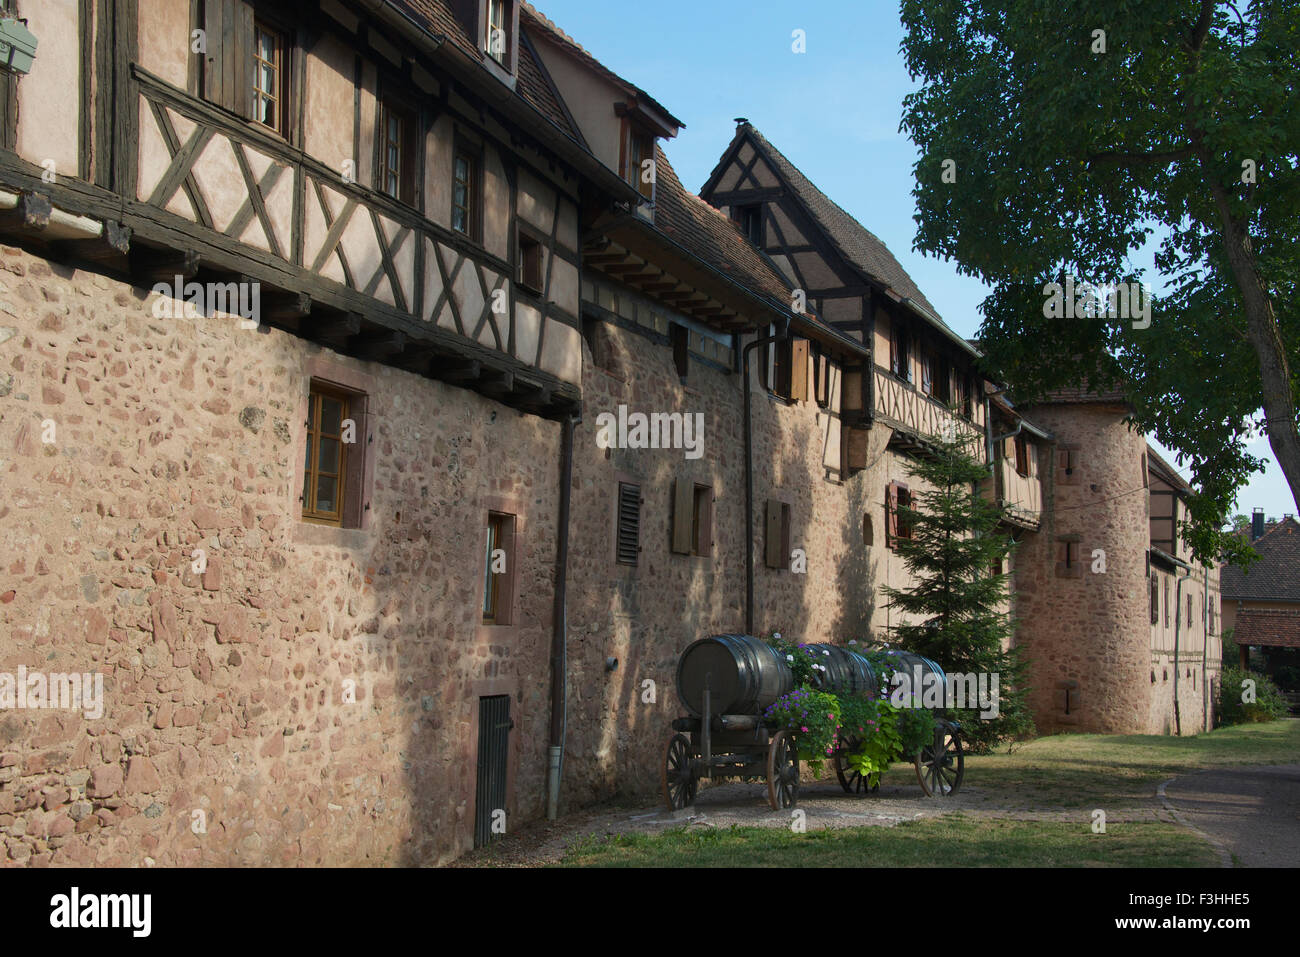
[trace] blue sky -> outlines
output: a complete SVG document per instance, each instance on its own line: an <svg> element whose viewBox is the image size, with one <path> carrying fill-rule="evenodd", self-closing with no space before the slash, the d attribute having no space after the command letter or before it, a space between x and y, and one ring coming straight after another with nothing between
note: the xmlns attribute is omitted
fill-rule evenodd
<svg viewBox="0 0 1300 957"><path fill-rule="evenodd" d="M537 8L608 67L647 91L687 125L666 147L670 160L686 187L698 192L734 134L736 117L746 117L821 189L885 242L948 324L966 337L974 337L979 325L978 305L985 295L982 282L958 275L955 265L912 252L915 231L912 166L918 151L899 129L902 97L913 87L898 49L903 35L894 0L820 0L801 4L771 0L657 0L653 3L618 0L534 0ZM1238 512L1261 506L1270 516L1297 511L1289 490L1270 454L1268 472L1257 476L1238 498ZM792 32L805 31L807 53L792 53ZM1254 455L1268 453L1263 438L1249 448Z"/></svg>

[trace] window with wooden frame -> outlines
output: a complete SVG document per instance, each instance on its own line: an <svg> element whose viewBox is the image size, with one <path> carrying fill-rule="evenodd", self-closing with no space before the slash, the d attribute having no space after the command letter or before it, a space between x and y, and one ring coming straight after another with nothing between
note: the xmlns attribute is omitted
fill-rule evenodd
<svg viewBox="0 0 1300 957"><path fill-rule="evenodd" d="M631 122L625 122L626 132L623 150L623 163L622 178L637 189L647 201L653 201L655 182L655 136Z"/></svg>
<svg viewBox="0 0 1300 957"><path fill-rule="evenodd" d="M791 505L770 498L766 503L765 514L765 563L767 567L776 570L789 569L791 549Z"/></svg>
<svg viewBox="0 0 1300 957"><path fill-rule="evenodd" d="M763 220L762 216L763 208L761 204L749 204L735 207L735 221L743 234L756 247L763 248Z"/></svg>
<svg viewBox="0 0 1300 957"><path fill-rule="evenodd" d="M831 370L829 358L821 352L821 347L813 342L810 352L810 361L812 365L814 381L814 396L816 404L821 408L828 408L830 404L830 386Z"/></svg>
<svg viewBox="0 0 1300 957"><path fill-rule="evenodd" d="M870 512L864 513L863 520L863 545L870 547L874 545L874 524Z"/></svg>
<svg viewBox="0 0 1300 957"><path fill-rule="evenodd" d="M1150 586L1150 621L1152 625L1158 625L1160 619L1159 615L1160 603L1160 593L1158 576L1153 573L1151 577Z"/></svg>
<svg viewBox="0 0 1300 957"><path fill-rule="evenodd" d="M927 350L917 349L917 365L919 369L920 387L922 394L929 396L933 395L935 378L935 360Z"/></svg>
<svg viewBox="0 0 1300 957"><path fill-rule="evenodd" d="M452 206L451 225L454 230L477 242L480 238L481 208L481 157L471 150L462 147L456 149L454 154L452 176Z"/></svg>
<svg viewBox="0 0 1300 957"><path fill-rule="evenodd" d="M1030 465L1029 450L1026 438L1023 432L1014 437L1014 445L1015 467L1017 474L1023 477L1028 477L1030 473Z"/></svg>
<svg viewBox="0 0 1300 957"><path fill-rule="evenodd" d="M966 418L970 418L969 390L967 386L967 377L954 369L951 373L952 386L950 403L956 413Z"/></svg>
<svg viewBox="0 0 1300 957"><path fill-rule="evenodd" d="M350 398L347 394L313 383L309 396L302 498L302 517L304 521L343 527L347 492L347 445L343 439L355 437L355 422L350 419ZM350 436L348 422L353 422Z"/></svg>
<svg viewBox="0 0 1300 957"><path fill-rule="evenodd" d="M634 566L638 565L640 548L639 540L641 519L641 488L638 484L619 482L617 490L616 515L616 562L621 565Z"/></svg>
<svg viewBox="0 0 1300 957"><path fill-rule="evenodd" d="M511 610L513 599L513 583L516 578L514 567L515 555L514 541L515 527L515 516L492 511L488 515L484 561L484 592L482 618L484 625L507 625L511 623Z"/></svg>
<svg viewBox="0 0 1300 957"><path fill-rule="evenodd" d="M484 41L484 51L499 64L508 69L511 59L511 11L509 7L509 0L487 0L487 15L485 19Z"/></svg>
<svg viewBox="0 0 1300 957"><path fill-rule="evenodd" d="M290 99L293 46L291 28L279 20L270 5L239 0L198 0L196 27L203 30L205 50L199 63L198 88L203 98L286 138L290 136Z"/></svg>
<svg viewBox="0 0 1300 957"><path fill-rule="evenodd" d="M1170 608L1169 581L1166 577L1163 582L1164 618L1164 626L1169 628L1171 621Z"/></svg>
<svg viewBox="0 0 1300 957"><path fill-rule="evenodd" d="M891 321L890 338L890 371L896 377L905 382L911 382L912 378L909 349L910 345L908 337L902 321L894 317Z"/></svg>
<svg viewBox="0 0 1300 957"><path fill-rule="evenodd" d="M676 554L699 556L709 556L712 550L712 487L699 484L686 477L678 477L674 482L670 550Z"/></svg>
<svg viewBox="0 0 1300 957"><path fill-rule="evenodd" d="M898 539L912 539L912 528L907 518L899 510L911 508L913 499L909 488L905 483L893 482L886 486L885 511L886 545L890 548L894 548Z"/></svg>
<svg viewBox="0 0 1300 957"><path fill-rule="evenodd" d="M543 252L543 244L535 237L522 229L520 229L517 236L519 261L518 266L517 283L522 287L538 294L542 294L544 285Z"/></svg>
<svg viewBox="0 0 1300 957"><path fill-rule="evenodd" d="M805 339L786 338L769 345L771 372L770 382L766 384L770 391L781 398L793 401L805 401L807 397L807 384L809 349L809 341Z"/></svg>
<svg viewBox="0 0 1300 957"><path fill-rule="evenodd" d="M1186 609L1186 624L1188 628L1191 628L1193 624L1193 595L1189 592L1187 596Z"/></svg>
<svg viewBox="0 0 1300 957"><path fill-rule="evenodd" d="M418 156L421 139L415 112L389 98L384 98L380 112L380 126L377 141L379 155L376 162L377 190L409 206L416 205Z"/></svg>

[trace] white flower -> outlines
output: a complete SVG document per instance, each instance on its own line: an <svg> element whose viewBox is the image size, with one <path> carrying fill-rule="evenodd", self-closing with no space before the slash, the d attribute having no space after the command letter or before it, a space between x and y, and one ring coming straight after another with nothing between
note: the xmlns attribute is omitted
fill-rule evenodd
<svg viewBox="0 0 1300 957"><path fill-rule="evenodd" d="M824 656L829 656L829 650L824 649L822 653L823 653Z"/></svg>
<svg viewBox="0 0 1300 957"><path fill-rule="evenodd" d="M787 653L786 658L788 662L793 663L794 660L793 655Z"/></svg>
<svg viewBox="0 0 1300 957"><path fill-rule="evenodd" d="M781 640L782 637L780 633L774 633L773 638L776 640Z"/></svg>

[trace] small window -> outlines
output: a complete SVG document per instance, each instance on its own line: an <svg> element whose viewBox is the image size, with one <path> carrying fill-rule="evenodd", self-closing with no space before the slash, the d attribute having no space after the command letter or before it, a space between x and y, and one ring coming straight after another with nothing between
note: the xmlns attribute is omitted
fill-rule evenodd
<svg viewBox="0 0 1300 957"><path fill-rule="evenodd" d="M385 102L381 114L380 153L378 167L379 181L378 185L381 192L408 205L415 205L416 181L416 162L418 138L414 116L407 110L394 104Z"/></svg>
<svg viewBox="0 0 1300 957"><path fill-rule="evenodd" d="M712 501L713 491L710 486L695 485L693 491L692 526L692 555L706 557L710 555L712 550Z"/></svg>
<svg viewBox="0 0 1300 957"><path fill-rule="evenodd" d="M685 381L689 371L689 341L690 333L687 328L674 322L669 328L669 335L675 370L680 379Z"/></svg>
<svg viewBox="0 0 1300 957"><path fill-rule="evenodd" d="M285 43L284 34L270 27L261 21L255 21L254 27L252 120L280 133L284 134L285 80L284 59Z"/></svg>
<svg viewBox="0 0 1300 957"><path fill-rule="evenodd" d="M1015 468L1017 473L1022 477L1026 477L1030 474L1029 453L1026 439L1023 433L1015 435L1015 443L1014 447L1015 457Z"/></svg>
<svg viewBox="0 0 1300 957"><path fill-rule="evenodd" d="M452 229L476 241L479 237L480 175L480 166L478 157L466 151L460 150L455 153L453 165L452 214Z"/></svg>
<svg viewBox="0 0 1300 957"><path fill-rule="evenodd" d="M637 566L640 549L639 541L641 510L641 487L635 484L620 482L618 486L616 543L616 560L619 565Z"/></svg>
<svg viewBox="0 0 1300 957"><path fill-rule="evenodd" d="M776 570L787 569L791 550L791 505L772 499L767 501L765 513L765 562L768 567Z"/></svg>
<svg viewBox="0 0 1300 957"><path fill-rule="evenodd" d="M828 408L830 404L830 389L831 367L828 357L823 354L819 345L814 343L811 348L811 361L813 366L814 382L814 395L816 403L820 408Z"/></svg>
<svg viewBox="0 0 1300 957"><path fill-rule="evenodd" d="M1193 624L1193 598L1190 592L1187 596L1186 609L1187 627L1191 628Z"/></svg>
<svg viewBox="0 0 1300 957"><path fill-rule="evenodd" d="M940 356L934 359L934 373L933 394L934 398L945 405L950 405L953 393L952 387L953 375L950 364L947 359Z"/></svg>
<svg viewBox="0 0 1300 957"><path fill-rule="evenodd" d="M1074 485L1079 483L1080 477L1079 473L1080 467L1080 451L1077 447L1063 446L1058 448L1057 484L1064 485Z"/></svg>
<svg viewBox="0 0 1300 957"><path fill-rule="evenodd" d="M626 149L626 165L623 178L637 189L648 200L653 200L655 180L655 137L651 134L629 125Z"/></svg>
<svg viewBox="0 0 1300 957"><path fill-rule="evenodd" d="M518 283L529 290L539 293L543 292L543 245L537 239L521 231L518 236L519 250L519 270Z"/></svg>
<svg viewBox="0 0 1300 957"><path fill-rule="evenodd" d="M911 372L908 339L901 320L894 318L891 322L891 334L890 371L896 377L906 382L911 382L912 377Z"/></svg>
<svg viewBox="0 0 1300 957"><path fill-rule="evenodd" d="M485 578L483 608L483 624L509 625L511 620L510 610L513 594L514 568L514 533L515 517L504 513L490 512L488 518L484 559Z"/></svg>
<svg viewBox="0 0 1300 957"><path fill-rule="evenodd" d="M342 527L345 506L347 446L344 442L346 423L349 419L349 400L347 396L313 385L309 399L302 497L302 517L305 521Z"/></svg>
<svg viewBox="0 0 1300 957"><path fill-rule="evenodd" d="M1150 620L1152 625L1159 625L1159 619L1160 597L1158 576L1153 574L1151 578L1150 587Z"/></svg>
<svg viewBox="0 0 1300 957"><path fill-rule="evenodd" d="M910 490L905 486L899 485L897 495L897 502L900 510L897 519L897 533L899 538L911 540L913 536L910 518L903 513L901 509L911 509L913 502Z"/></svg>
<svg viewBox="0 0 1300 957"><path fill-rule="evenodd" d="M1169 627L1171 622L1170 611L1169 588L1169 582L1167 578L1164 581L1164 585L1163 589L1164 593L1164 627Z"/></svg>
<svg viewBox="0 0 1300 957"><path fill-rule="evenodd" d="M510 51L510 41L509 32L510 24L507 0L488 0L484 40L484 49L496 62L508 68Z"/></svg>
<svg viewBox="0 0 1300 957"><path fill-rule="evenodd" d="M874 545L874 530L873 521L870 513L865 513L863 519L863 544L869 547Z"/></svg>
<svg viewBox="0 0 1300 957"><path fill-rule="evenodd" d="M912 507L912 497L908 486L894 481L886 486L885 511L886 547L894 548L898 539L909 539L913 538L911 525L901 513L900 509Z"/></svg>
<svg viewBox="0 0 1300 957"><path fill-rule="evenodd" d="M1075 538L1062 538L1057 540L1056 546L1057 550L1056 576L1063 578L1082 578L1082 566L1079 561L1079 541Z"/></svg>
<svg viewBox="0 0 1300 957"><path fill-rule="evenodd" d="M759 204L737 206L736 220L741 231L752 244L761 248L763 244L763 220L762 215L763 207Z"/></svg>
<svg viewBox="0 0 1300 957"><path fill-rule="evenodd" d="M934 393L934 360L928 352L918 351L917 358L917 363L920 373L920 388L922 393L928 396Z"/></svg>

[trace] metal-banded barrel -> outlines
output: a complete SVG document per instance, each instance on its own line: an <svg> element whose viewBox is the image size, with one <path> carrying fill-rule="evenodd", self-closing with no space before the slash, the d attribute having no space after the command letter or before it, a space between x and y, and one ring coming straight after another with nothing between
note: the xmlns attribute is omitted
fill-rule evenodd
<svg viewBox="0 0 1300 957"><path fill-rule="evenodd" d="M703 713L706 681L710 692L710 710L712 714L757 714L793 689L793 675L783 657L759 638L746 635L722 634L696 640L681 653L677 673L677 689L682 702L691 714L698 716Z"/></svg>
<svg viewBox="0 0 1300 957"><path fill-rule="evenodd" d="M933 681L936 688L946 688L946 675L942 668L932 660L914 653L902 650L890 650L882 653L895 671L904 673L910 683L912 693L919 696L923 694L924 688ZM922 684L917 684L918 673Z"/></svg>
<svg viewBox="0 0 1300 957"><path fill-rule="evenodd" d="M814 644L806 647L812 654L816 662L824 666L826 670L817 672L817 685L820 690L843 694L867 693L876 694L879 688L879 680L872 665L865 657L851 649L831 644Z"/></svg>

